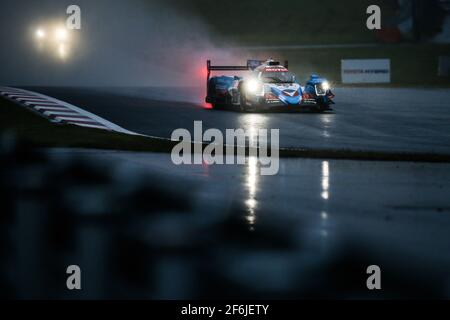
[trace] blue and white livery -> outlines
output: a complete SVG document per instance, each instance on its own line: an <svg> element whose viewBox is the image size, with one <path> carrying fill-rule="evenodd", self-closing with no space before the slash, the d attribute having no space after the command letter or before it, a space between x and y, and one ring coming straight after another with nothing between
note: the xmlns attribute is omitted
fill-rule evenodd
<svg viewBox="0 0 450 320"><path fill-rule="evenodd" d="M238 106L241 111L252 111L265 110L273 108L305 109L305 108L317 111L322 111L331 110L330 106L335 103L333 101L334 95L327 80L316 75L312 75L305 85L301 86L295 75L288 70L286 61L284 66L277 61L269 60L265 61L253 60L249 60L246 66L212 66L208 59L207 66L208 70L206 103L210 103L215 107L221 105L227 105ZM251 71L248 75L244 77L232 76L218 76L210 77L211 71Z"/></svg>

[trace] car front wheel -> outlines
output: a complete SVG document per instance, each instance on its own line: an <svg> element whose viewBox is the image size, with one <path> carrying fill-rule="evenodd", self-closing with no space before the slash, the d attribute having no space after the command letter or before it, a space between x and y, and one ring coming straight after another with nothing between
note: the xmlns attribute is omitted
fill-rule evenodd
<svg viewBox="0 0 450 320"><path fill-rule="evenodd" d="M240 111L242 112L246 112L248 111L248 107L247 100L244 93L241 91L239 95L240 97Z"/></svg>

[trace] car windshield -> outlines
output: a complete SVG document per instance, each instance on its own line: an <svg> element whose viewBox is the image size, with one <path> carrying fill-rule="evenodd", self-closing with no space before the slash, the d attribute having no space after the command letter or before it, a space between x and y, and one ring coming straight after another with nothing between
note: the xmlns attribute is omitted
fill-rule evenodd
<svg viewBox="0 0 450 320"><path fill-rule="evenodd" d="M279 71L275 72L271 71L263 71L261 75L261 80L265 83L291 83L295 82L295 75L292 73L288 71Z"/></svg>

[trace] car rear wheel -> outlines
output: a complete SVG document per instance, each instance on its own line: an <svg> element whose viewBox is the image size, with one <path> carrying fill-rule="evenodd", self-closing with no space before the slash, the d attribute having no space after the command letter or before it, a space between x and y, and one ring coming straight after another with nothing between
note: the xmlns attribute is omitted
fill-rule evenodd
<svg viewBox="0 0 450 320"><path fill-rule="evenodd" d="M226 109L227 105L226 103L213 103L212 106L212 108L218 110L222 109Z"/></svg>
<svg viewBox="0 0 450 320"><path fill-rule="evenodd" d="M327 111L331 110L330 106L325 104L319 104L319 106L318 111L322 113Z"/></svg>

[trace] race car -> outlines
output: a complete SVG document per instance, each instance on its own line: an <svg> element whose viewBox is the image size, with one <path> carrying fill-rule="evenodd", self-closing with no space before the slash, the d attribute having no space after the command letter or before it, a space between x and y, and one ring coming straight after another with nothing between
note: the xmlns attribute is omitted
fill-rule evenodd
<svg viewBox="0 0 450 320"><path fill-rule="evenodd" d="M321 111L331 110L330 106L334 103L333 98L335 97L331 90L329 82L327 80L316 75L311 75L310 79L306 82L305 86L301 86L294 74L288 71L288 61L283 66L277 61L270 59L266 61L256 60L248 60L246 66L212 66L210 60L207 61L207 91L206 102L212 104L213 108L220 106L235 106L240 108L242 112L265 110L276 108L299 109L308 109L323 112ZM249 75L245 77L231 76L211 76L211 71L249 71Z"/></svg>

